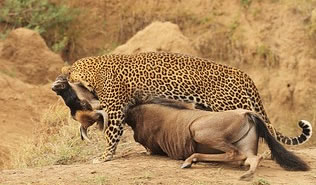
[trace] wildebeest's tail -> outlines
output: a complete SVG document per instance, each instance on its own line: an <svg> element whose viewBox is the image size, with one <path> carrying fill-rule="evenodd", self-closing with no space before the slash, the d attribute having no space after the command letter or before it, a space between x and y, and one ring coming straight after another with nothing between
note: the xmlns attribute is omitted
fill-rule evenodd
<svg viewBox="0 0 316 185"><path fill-rule="evenodd" d="M255 123L257 128L257 132L258 132L260 137L264 138L270 149L274 160L283 168L287 170L296 171L305 171L309 170L309 166L301 159L293 153L285 149L270 133L267 127L262 119L257 114L253 113L252 113L247 114L250 116L251 120Z"/></svg>

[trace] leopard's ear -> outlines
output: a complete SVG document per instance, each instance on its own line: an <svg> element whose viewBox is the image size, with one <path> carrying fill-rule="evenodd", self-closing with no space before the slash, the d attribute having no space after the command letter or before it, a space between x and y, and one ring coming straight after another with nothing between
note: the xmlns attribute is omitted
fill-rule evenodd
<svg viewBox="0 0 316 185"><path fill-rule="evenodd" d="M63 67L62 67L61 71L63 75L67 75L65 76L69 77L71 70L71 66L65 66Z"/></svg>

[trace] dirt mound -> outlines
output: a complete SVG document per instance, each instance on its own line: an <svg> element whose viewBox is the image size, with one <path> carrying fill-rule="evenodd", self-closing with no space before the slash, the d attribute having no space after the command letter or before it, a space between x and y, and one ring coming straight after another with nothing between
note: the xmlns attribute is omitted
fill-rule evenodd
<svg viewBox="0 0 316 185"><path fill-rule="evenodd" d="M0 52L0 57L3 59L0 68L5 71L11 73L25 82L33 84L45 84L50 80L54 80L60 71L60 69L63 65L63 61L60 56L52 52L47 46L45 42L41 36L37 32L24 28L18 28L20 29L13 30L4 41L2 45L2 49Z"/></svg>
<svg viewBox="0 0 316 185"><path fill-rule="evenodd" d="M127 43L116 48L112 53L123 54L129 54L142 52L155 51L159 51L178 52L195 55L198 54L192 46L191 42L188 38L184 36L177 25L170 22L154 22L142 30L132 37Z"/></svg>
<svg viewBox="0 0 316 185"><path fill-rule="evenodd" d="M50 104L56 101L58 98L55 94L50 88L50 84L41 86L28 84L22 81L2 73L0 73L0 105L0 133L1 137L0 148L0 168L10 157L10 152L14 152L21 145L19 144L25 137L29 137L32 135L32 131L36 126L37 123L39 123L43 110L48 109ZM2 63L1 59L0 63Z"/></svg>

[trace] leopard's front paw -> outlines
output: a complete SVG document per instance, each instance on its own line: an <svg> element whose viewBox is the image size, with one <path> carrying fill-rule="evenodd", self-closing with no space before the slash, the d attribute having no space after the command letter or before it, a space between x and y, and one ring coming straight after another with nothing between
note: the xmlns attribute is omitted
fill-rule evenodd
<svg viewBox="0 0 316 185"><path fill-rule="evenodd" d="M110 161L112 160L113 156L112 154L108 154L108 155L103 154L103 155L94 159L93 160L93 164L97 164L105 162Z"/></svg>

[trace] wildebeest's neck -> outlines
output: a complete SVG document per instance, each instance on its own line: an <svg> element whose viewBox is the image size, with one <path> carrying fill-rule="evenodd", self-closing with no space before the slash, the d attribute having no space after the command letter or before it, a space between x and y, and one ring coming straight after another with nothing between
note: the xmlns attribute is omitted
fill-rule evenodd
<svg viewBox="0 0 316 185"><path fill-rule="evenodd" d="M136 125L139 120L138 120L140 115L142 114L141 106L138 106L134 107L129 107L125 113L125 115L124 122L128 124L133 130L136 128Z"/></svg>
<svg viewBox="0 0 316 185"><path fill-rule="evenodd" d="M71 115L74 116L77 110L82 110L82 106L81 105L80 100L77 95L75 91L71 88L67 88L67 89L61 92L60 95L63 99L66 105L70 108L71 112Z"/></svg>

